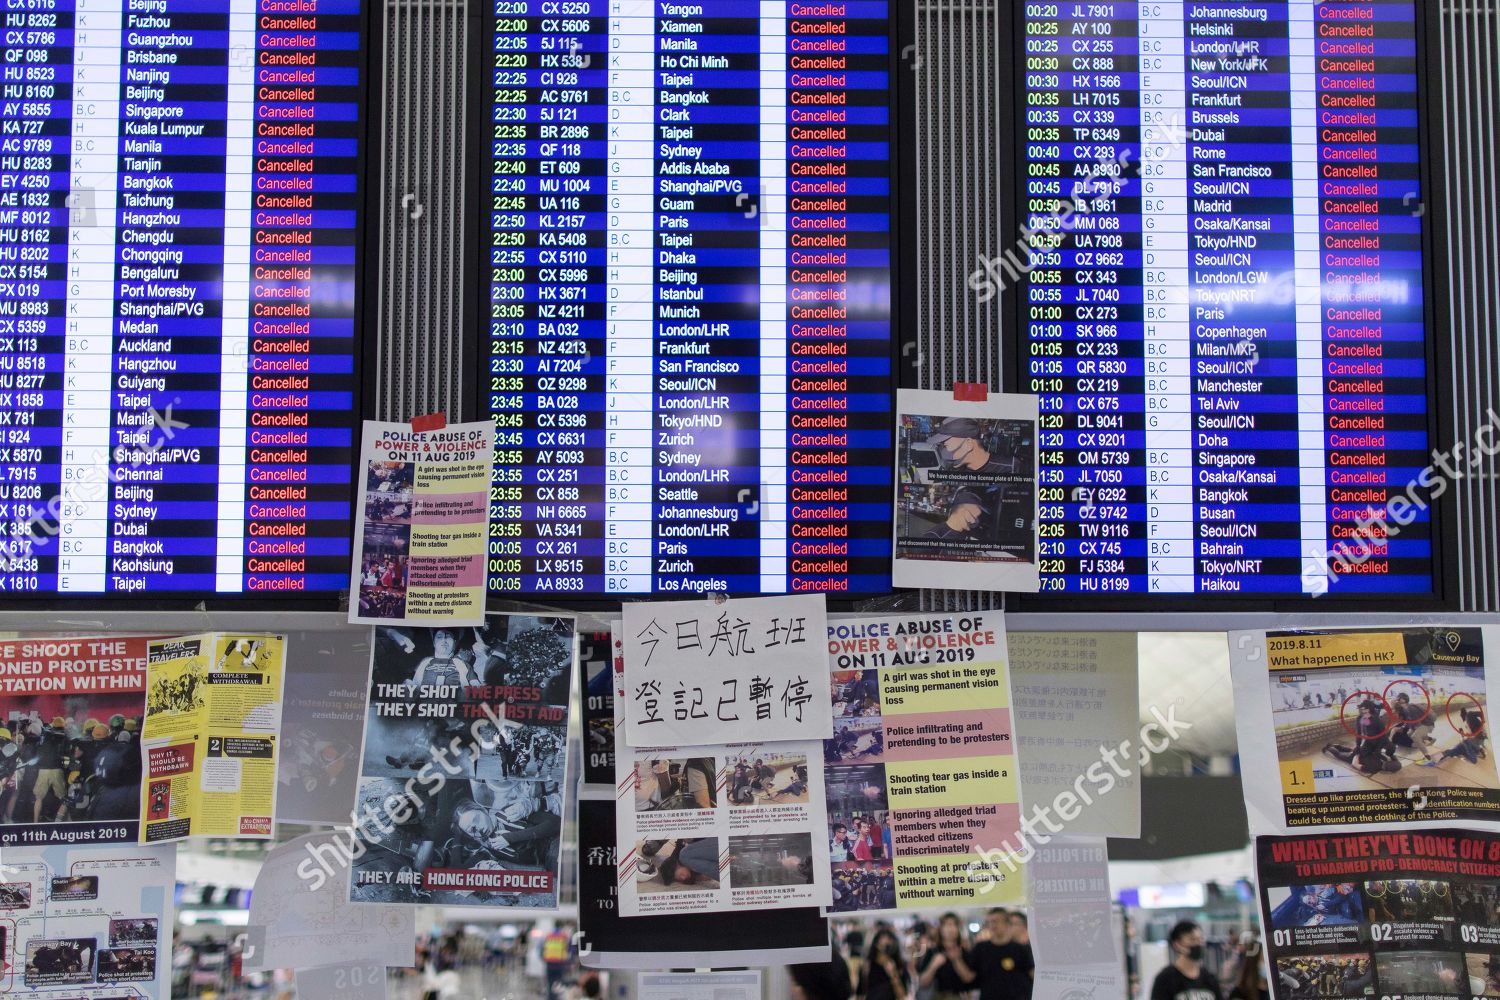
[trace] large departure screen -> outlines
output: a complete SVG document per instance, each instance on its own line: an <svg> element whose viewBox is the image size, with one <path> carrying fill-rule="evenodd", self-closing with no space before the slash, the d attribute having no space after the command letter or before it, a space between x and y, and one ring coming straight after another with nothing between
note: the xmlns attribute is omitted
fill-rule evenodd
<svg viewBox="0 0 1500 1000"><path fill-rule="evenodd" d="M498 425L489 580L497 592L593 595L718 591L870 593L889 590L892 489L892 10L884 0L821 3L745 0L681 3L590 0L568 3L496 3L481 67L489 133L484 163L482 408Z"/></svg>
<svg viewBox="0 0 1500 1000"><path fill-rule="evenodd" d="M1023 387L1040 395L1042 590L1072 594L1433 595L1434 568L1429 496L1429 334L1424 287L1424 222L1418 13L1412 0L1293 2L1028 2L1018 5L1022 213L1032 269L1020 276ZM1026 269L1001 260L985 280L993 286Z"/></svg>
<svg viewBox="0 0 1500 1000"><path fill-rule="evenodd" d="M283 595L347 588L353 428L356 419L356 280L364 57L360 0L3 0L0 156L0 590L7 594L148 595Z"/></svg>

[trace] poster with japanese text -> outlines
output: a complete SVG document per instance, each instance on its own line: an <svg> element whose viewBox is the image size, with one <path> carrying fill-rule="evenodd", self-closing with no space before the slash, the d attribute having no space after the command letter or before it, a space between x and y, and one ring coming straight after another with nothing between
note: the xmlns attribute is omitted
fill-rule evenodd
<svg viewBox="0 0 1500 1000"><path fill-rule="evenodd" d="M998 905L1024 898L1023 878L1011 855L1020 850L1020 787L1013 733L1006 635L1000 611L969 614L837 618L829 624L827 642L835 733L824 745L828 807L827 856L832 873L832 913Z"/></svg>
<svg viewBox="0 0 1500 1000"><path fill-rule="evenodd" d="M893 580L894 586L1020 592L1039 590L1038 531L1038 399L1030 395L991 395L980 401L959 401L951 392L901 389L898 400Z"/></svg>
<svg viewBox="0 0 1500 1000"><path fill-rule="evenodd" d="M624 742L630 747L687 746L709 743L827 738L833 730L822 679L826 670L819 642L826 626L826 598L816 595L624 604L623 610Z"/></svg>
<svg viewBox="0 0 1500 1000"><path fill-rule="evenodd" d="M567 766L567 729L575 650L575 620L569 616L493 615L481 627L376 628L371 657L368 704L353 833L348 842L352 863L349 891L351 901L505 908L514 911L554 911L558 903L558 877ZM331 877L342 874L335 859L325 859Z"/></svg>
<svg viewBox="0 0 1500 1000"><path fill-rule="evenodd" d="M145 712L147 637L33 637L0 640L0 811L0 847L11 844L136 842L139 836L141 791L140 735Z"/></svg>
<svg viewBox="0 0 1500 1000"><path fill-rule="evenodd" d="M829 905L829 868L820 862L821 837L827 825L823 771L819 764L820 742L804 740L645 748L615 747L618 899L622 916ZM619 674L615 702L619 714L625 705L623 672ZM623 657L625 644L617 635L617 649Z"/></svg>
<svg viewBox="0 0 1500 1000"><path fill-rule="evenodd" d="M1021 760L1021 779L1031 802L1051 803L1082 791L1088 796L1079 815L1067 823L1069 836L1139 838L1141 828L1139 671L1137 634L1133 632L1009 632L1008 637L1016 740Z"/></svg>
<svg viewBox="0 0 1500 1000"><path fill-rule="evenodd" d="M1500 638L1494 627L1454 625L1309 631L1231 632L1229 636L1242 774L1251 833L1342 830L1354 827L1500 823L1500 774L1489 742L1487 705L1495 693L1495 671L1487 668L1486 653Z"/></svg>
<svg viewBox="0 0 1500 1000"><path fill-rule="evenodd" d="M123 1000L127 998L169 1000L172 963L171 951L176 861L176 845L125 845L106 846L66 845L0 848L4 882L0 882L0 995L51 1000Z"/></svg>
<svg viewBox="0 0 1500 1000"><path fill-rule="evenodd" d="M1258 890L1273 1000L1362 1000L1379 997L1407 1000L1467 1000L1500 996L1500 833L1444 826L1425 830L1259 837L1255 841Z"/></svg>
<svg viewBox="0 0 1500 1000"><path fill-rule="evenodd" d="M417 432L408 424L365 421L360 466L363 487L357 505L349 619L350 623L478 626L484 622L487 587L490 481L494 459L495 424L488 420Z"/></svg>
<svg viewBox="0 0 1500 1000"><path fill-rule="evenodd" d="M202 835L269 839L273 832L286 645L285 636L209 633L149 641L147 649L147 697L142 739L141 843L150 843Z"/></svg>

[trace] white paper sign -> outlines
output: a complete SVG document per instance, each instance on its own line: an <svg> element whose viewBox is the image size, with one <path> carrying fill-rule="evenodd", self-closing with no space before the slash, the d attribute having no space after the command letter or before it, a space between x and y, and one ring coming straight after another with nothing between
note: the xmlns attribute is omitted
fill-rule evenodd
<svg viewBox="0 0 1500 1000"><path fill-rule="evenodd" d="M1028 803L1054 803L1062 796L1082 800L1081 812L1066 825L1068 835L1139 838L1141 828L1141 800L1138 752L1105 754L1124 745L1134 748L1140 732L1137 635L1133 633L1074 632L1011 632L1008 636L1013 712L1022 784Z"/></svg>
<svg viewBox="0 0 1500 1000"><path fill-rule="evenodd" d="M1037 460L1038 399L1030 395L991 395L984 401L958 401L951 392L900 389L898 400L893 582L897 586L1035 593L1039 589Z"/></svg>
<svg viewBox="0 0 1500 1000"><path fill-rule="evenodd" d="M623 610L625 744L632 747L688 746L750 741L827 739L833 734L825 647L827 605L822 594L728 600L718 603L706 600L660 603L625 603Z"/></svg>
<svg viewBox="0 0 1500 1000"><path fill-rule="evenodd" d="M1092 965L1071 969L1037 968L1031 1000L1111 1000L1126 996L1126 976L1123 967Z"/></svg>
<svg viewBox="0 0 1500 1000"><path fill-rule="evenodd" d="M831 905L831 882L824 844L828 827L821 741L780 741L634 749L617 744L615 760L617 895L621 917ZM617 715L625 699L618 689L615 700Z"/></svg>
<svg viewBox="0 0 1500 1000"><path fill-rule="evenodd" d="M698 973L665 973L645 974L640 977L637 992L638 1000L730 1000L761 1000L761 971L753 971Z"/></svg>
<svg viewBox="0 0 1500 1000"><path fill-rule="evenodd" d="M298 1000L383 1000L387 995L387 970L381 963L364 964L344 964L296 970L295 979Z"/></svg>
<svg viewBox="0 0 1500 1000"><path fill-rule="evenodd" d="M415 908L395 905L349 903L346 875L327 876L324 864L343 865L351 834L326 832L302 836L275 848L266 855L252 892L248 925L257 948L243 960L247 971L280 968L304 969L343 963L362 963L408 967L415 964Z"/></svg>

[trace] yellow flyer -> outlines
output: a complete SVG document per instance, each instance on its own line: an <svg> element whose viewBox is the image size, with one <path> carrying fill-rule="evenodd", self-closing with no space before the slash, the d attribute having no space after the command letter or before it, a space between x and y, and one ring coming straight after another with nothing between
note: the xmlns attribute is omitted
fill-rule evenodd
<svg viewBox="0 0 1500 1000"><path fill-rule="evenodd" d="M285 660L285 636L212 633L149 641L147 648L147 700L143 731L142 842L160 842L194 836L271 837L276 789L276 747L281 715Z"/></svg>

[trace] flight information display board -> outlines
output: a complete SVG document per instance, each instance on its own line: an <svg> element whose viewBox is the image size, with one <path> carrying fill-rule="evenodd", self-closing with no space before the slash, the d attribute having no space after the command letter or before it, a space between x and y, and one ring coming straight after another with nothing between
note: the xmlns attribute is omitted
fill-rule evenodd
<svg viewBox="0 0 1500 1000"><path fill-rule="evenodd" d="M496 593L593 595L699 592L860 594L886 592L890 585L892 485L893 40L893 3L877 0L818 3L748 0L664 4L587 0L565 4L521 0L494 4L480 84L490 131L480 169L486 213L481 235L484 287L481 407L498 425L489 576Z"/></svg>
<svg viewBox="0 0 1500 1000"><path fill-rule="evenodd" d="M4 24L0 83L0 591L8 595L285 595L344 590L348 581L353 428L357 416L356 313L364 65L362 0L0 0Z"/></svg>
<svg viewBox="0 0 1500 1000"><path fill-rule="evenodd" d="M1022 388L1040 394L1040 519L1043 592L1092 595L1435 595L1429 466L1431 442L1428 292L1424 290L1424 188L1418 8L1412 0L1297 2L1062 2L1017 3L1020 157L1021 260L999 260L977 284L992 290L1012 277L1020 288ZM1409 491L1416 505L1386 505Z"/></svg>

